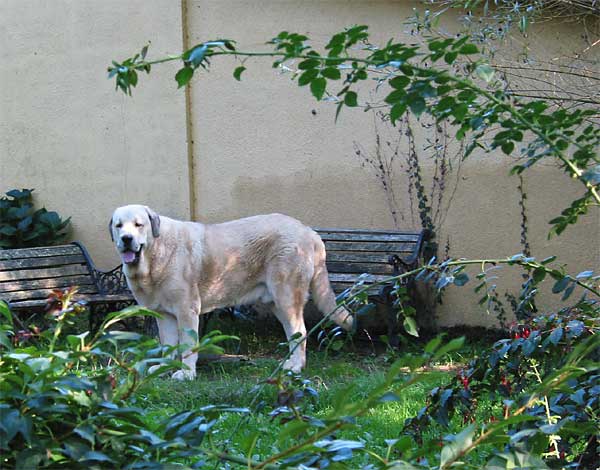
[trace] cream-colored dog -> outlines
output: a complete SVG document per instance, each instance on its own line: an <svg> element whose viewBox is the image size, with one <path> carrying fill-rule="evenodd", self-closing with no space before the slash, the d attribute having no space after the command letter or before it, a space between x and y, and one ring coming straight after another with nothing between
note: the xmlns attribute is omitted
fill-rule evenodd
<svg viewBox="0 0 600 470"><path fill-rule="evenodd" d="M132 293L139 304L163 314L158 324L161 343L172 345L193 343L186 331L198 329L199 315L219 308L258 302L272 303L274 314L282 324L293 352L283 367L297 373L306 365L306 329L302 312L310 291L318 309L344 328L351 329L353 319L345 308L336 306L335 297L330 285L326 266L324 244L316 232L291 217L277 214L255 216L219 224L206 224L180 221L159 215L143 205L129 205L115 209L110 224L110 233L123 262L123 269ZM188 369L175 372L173 379L195 378L197 354L183 353L182 361Z"/></svg>

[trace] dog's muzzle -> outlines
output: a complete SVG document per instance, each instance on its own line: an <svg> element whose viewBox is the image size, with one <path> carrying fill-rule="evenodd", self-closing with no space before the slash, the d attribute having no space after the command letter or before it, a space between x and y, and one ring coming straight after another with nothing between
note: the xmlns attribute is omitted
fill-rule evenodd
<svg viewBox="0 0 600 470"><path fill-rule="evenodd" d="M141 246L138 251L128 250L127 250L120 252L121 258L123 263L126 264L136 264L139 262L141 250Z"/></svg>
<svg viewBox="0 0 600 470"><path fill-rule="evenodd" d="M119 245L119 252L123 263L129 265L138 263L140 259L141 249L142 251L143 244L136 243L133 237L129 235L125 235L121 237Z"/></svg>

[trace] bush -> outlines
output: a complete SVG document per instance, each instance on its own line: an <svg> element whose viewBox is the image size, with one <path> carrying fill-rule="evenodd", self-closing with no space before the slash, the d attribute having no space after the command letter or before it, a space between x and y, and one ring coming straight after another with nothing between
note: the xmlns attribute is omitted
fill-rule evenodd
<svg viewBox="0 0 600 470"><path fill-rule="evenodd" d="M70 222L70 217L63 221L55 211L48 211L44 208L34 210L34 205L32 201L32 193L35 189L24 189L20 190L14 189L6 193L6 197L0 198L0 248L6 249L53 245L63 241L68 235L67 228Z"/></svg>
<svg viewBox="0 0 600 470"><path fill-rule="evenodd" d="M109 315L94 338L87 332L76 335L64 335L64 327L84 310L84 306L70 300L75 291L71 289L61 299L62 308L51 313L55 325L46 331L15 331L10 311L5 303L0 302L0 440L1 468L29 469L46 468L86 469L93 468L158 468L157 462L166 463L182 459L201 443L206 433L220 414L231 410L215 406L178 414L157 424L147 419L143 409L135 407L135 391L146 381L168 370L181 367L181 363L168 358L174 348L162 347L156 341L131 332L110 331L109 327L133 315L156 315L137 306ZM198 348L212 353L221 351L214 344L222 338L214 333L203 339ZM148 374L149 365L160 365L159 370Z"/></svg>
<svg viewBox="0 0 600 470"><path fill-rule="evenodd" d="M409 386L426 380L427 374L419 371L462 345L462 338L443 344L440 337L430 341L419 355L403 355L365 397L347 401L348 390L340 391L330 411L315 416L309 399L317 394L307 380L277 371L258 387L275 386L278 390L276 407L268 414L279 425L276 439L268 452L258 454L254 445L265 429L246 426L251 412L258 416L268 411L264 403L253 402L254 410L235 408L220 404L184 411L156 422L138 404L142 402L137 394L140 386L162 373L182 366L168 357L177 350L135 333L109 330L112 326L134 314L156 315L136 306L109 315L93 338L88 332L66 336L64 328L84 307L71 301L74 289L61 296L60 308L53 311L54 326L46 331L15 331L7 305L0 302L0 446L3 468L115 468L132 469L187 468L227 468L240 467L254 469L312 468L382 470L387 469L480 468L486 460L488 468L548 468L534 451L541 440L547 446L547 435L568 427L583 430L582 435L593 435L593 421L579 418L597 412L597 363L590 362L590 357L598 348L599 335L586 333L587 323L572 319L565 324L573 331L573 349L561 363L537 384L534 380L523 396L524 406L508 406L503 417L477 427L470 424L457 434L420 442L403 431L396 439L387 440L385 449L361 428L360 420L374 408L396 400ZM541 414L530 415L542 398L561 395L565 397L563 422L546 423ZM211 353L220 352L215 343L227 338L213 332L201 340L194 350ZM219 426L225 413L241 414L234 432L228 434ZM565 390L575 379L583 385L567 396ZM575 412L571 411L572 402L584 404ZM159 370L149 373L150 365L159 365ZM557 339L557 333L551 334L550 344ZM526 340L539 336L531 332Z"/></svg>
<svg viewBox="0 0 600 470"><path fill-rule="evenodd" d="M449 384L431 391L428 404L413 418L407 421L405 430L412 433L420 442L424 431L434 422L447 427L454 416L462 418L463 423L473 422L475 415L482 415L478 403L491 401L496 405L484 411L490 423L507 419L511 410L523 407L523 420L514 422L509 431L512 448L528 448L534 455L543 455L548 463L565 468L590 468L598 455L597 422L600 405L598 333L600 329L597 303L585 300L558 313L539 315L524 323L514 325L511 337L497 341L490 350L461 369ZM578 372L550 393L535 396L531 391L551 378L558 378L556 371L566 367Z"/></svg>

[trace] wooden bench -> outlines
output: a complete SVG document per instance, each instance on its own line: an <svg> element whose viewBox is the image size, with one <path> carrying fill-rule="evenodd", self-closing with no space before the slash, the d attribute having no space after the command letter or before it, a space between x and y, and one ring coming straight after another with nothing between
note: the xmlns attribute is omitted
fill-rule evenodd
<svg viewBox="0 0 600 470"><path fill-rule="evenodd" d="M90 329L94 331L107 313L135 303L132 295L128 288L120 265L112 270L104 272L96 269L85 247L76 241L68 245L22 249L0 250L0 299L5 300L14 312L43 312L48 297L54 290L75 286L79 287L76 299L87 303L90 309ZM335 293L339 295L359 281L365 286L373 285L368 291L369 297L377 302L390 303L391 285L374 285L389 277L416 268L422 258L425 244L429 237L427 231L414 232L337 228L315 228L325 243L330 282ZM144 330L151 332L155 330L147 321ZM388 329L392 328L388 321Z"/></svg>
<svg viewBox="0 0 600 470"><path fill-rule="evenodd" d="M406 231L339 228L314 228L324 241L327 253L327 265L331 286L338 297L345 292L350 293L350 288L358 282L362 284L359 289L367 288L369 302L391 305L395 299L393 293L393 283L384 283L385 279L417 268L423 259L427 243L430 238L430 232L426 230L408 232ZM397 313L388 307L385 318L377 317L375 323L379 325L375 330L385 327L390 345L399 344ZM407 287L411 303L415 303L414 279L407 278L401 283ZM362 329L365 323L364 318L358 318L358 329ZM366 328L373 331L371 327Z"/></svg>
<svg viewBox="0 0 600 470"><path fill-rule="evenodd" d="M409 232L386 230L353 229L343 228L314 228L325 243L327 255L327 266L331 285L336 294L340 294L360 280L366 286L382 281L392 276L415 269L422 259L426 241L430 238L428 231ZM368 291L370 296L384 296L382 288L389 287L377 285Z"/></svg>
<svg viewBox="0 0 600 470"><path fill-rule="evenodd" d="M123 308L134 303L133 297L128 289L120 266L106 272L96 269L85 247L76 241L67 245L33 248L0 250L0 299L5 300L13 312L27 312L36 313L44 310L46 300L53 290L75 286L79 289L74 299L86 302L90 310L90 327L93 332L106 313Z"/></svg>
<svg viewBox="0 0 600 470"><path fill-rule="evenodd" d="M341 228L313 228L325 243L327 254L327 266L331 285L338 298L351 289L357 282L361 282L360 289L367 288L369 302L390 305L394 300L392 283L382 283L385 279L415 269L424 258L430 234L427 230L414 231L377 230ZM385 328L392 344L397 340L396 333L397 329L396 313L389 309L386 318L377 318L375 323L380 323L379 329ZM260 316L251 305L225 309L231 317L250 318ZM409 295L414 299L414 281L411 277L402 282L409 290ZM312 321L318 321L321 317L320 313L313 316L314 308L311 313L305 311Z"/></svg>

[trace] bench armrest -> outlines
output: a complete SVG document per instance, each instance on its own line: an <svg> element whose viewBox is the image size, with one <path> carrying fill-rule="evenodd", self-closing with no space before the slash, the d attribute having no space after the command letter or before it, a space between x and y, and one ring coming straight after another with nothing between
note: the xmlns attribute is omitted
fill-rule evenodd
<svg viewBox="0 0 600 470"><path fill-rule="evenodd" d="M76 241L72 243L80 248L85 259L91 275L98 290L99 294L113 294L130 293L129 289L127 285L125 276L122 270L122 265L119 265L111 270L105 271L97 269L94 264L86 248L79 242Z"/></svg>

